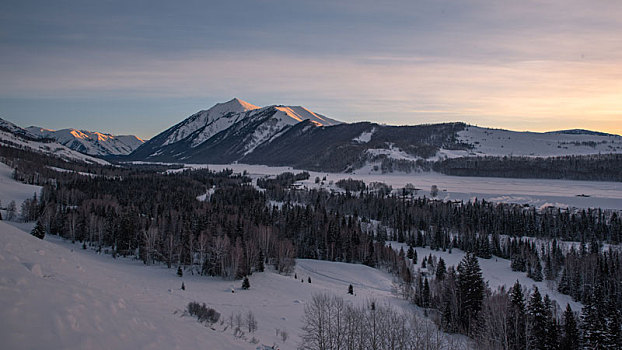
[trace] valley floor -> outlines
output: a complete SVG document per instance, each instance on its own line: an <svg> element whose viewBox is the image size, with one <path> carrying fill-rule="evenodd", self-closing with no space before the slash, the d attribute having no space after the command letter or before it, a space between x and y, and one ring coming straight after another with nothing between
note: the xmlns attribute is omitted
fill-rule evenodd
<svg viewBox="0 0 622 350"><path fill-rule="evenodd" d="M395 189L402 188L409 182L419 189L417 195L430 197L430 189L432 185L436 185L440 191L437 198L445 200L464 200L483 199L493 202L527 204L540 208L550 206L584 208L597 208L622 210L622 183L615 182L536 179L524 179L481 177L469 177L449 176L436 173L413 173L409 174L401 173L381 174L368 167L357 170L350 174L340 173L328 173L310 172L310 179L300 182L303 186L310 188L323 186L314 182L316 177L326 178L323 187L339 190L330 184L342 179L352 178L364 181L368 185L372 182L383 182L391 186ZM242 172L246 170L251 177L256 178L263 176L279 174L286 171L297 172L302 171L286 167L271 167L260 165L229 164L227 165L185 165L191 168L208 167L212 170L232 169L236 172Z"/></svg>

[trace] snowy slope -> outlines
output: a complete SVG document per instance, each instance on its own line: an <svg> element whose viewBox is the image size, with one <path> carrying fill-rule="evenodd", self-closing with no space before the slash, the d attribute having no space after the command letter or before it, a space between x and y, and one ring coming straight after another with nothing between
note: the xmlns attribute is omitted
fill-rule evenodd
<svg viewBox="0 0 622 350"><path fill-rule="evenodd" d="M42 187L38 186L25 184L17 181L12 178L13 169L3 163L0 163L0 198L2 207L6 207L10 201L15 201L17 210L21 210L21 206L24 200L31 198L36 194L39 198Z"/></svg>
<svg viewBox="0 0 622 350"><path fill-rule="evenodd" d="M91 155L99 156L112 155L127 155L144 143L145 141L133 135L113 135L104 133L73 129L62 129L57 131L33 126L27 128L28 131L41 137L51 138L64 145L74 150Z"/></svg>
<svg viewBox="0 0 622 350"><path fill-rule="evenodd" d="M367 266L299 259L295 273L304 281L272 272L256 273L250 277L251 290L241 290L241 281L227 281L217 278L187 275L182 278L176 277L175 270L157 266L145 267L142 262L128 259L113 259L51 237L42 241L0 221L0 305L5 305L0 310L0 336L5 347L12 349L47 348L80 349L98 349L104 346L110 349L145 348L156 349L191 348L228 349L256 349L249 341L254 337L262 344L269 345L278 344L283 349L295 348L300 340L299 335L305 303L316 293L328 292L340 295L354 303L364 303L370 298L402 308L412 308L406 301L397 299L392 294L393 285L391 276ZM238 339L224 325L216 324L213 330L200 325L194 318L182 316L182 311L190 301L204 302L221 313L223 318L228 318L230 314L253 312L258 320L258 330L255 334ZM287 331L290 337L285 343L275 335L276 329ZM353 284L356 296L347 295L349 283ZM184 292L180 288L182 280L187 288Z"/></svg>
<svg viewBox="0 0 622 350"><path fill-rule="evenodd" d="M0 145L29 149L29 150L46 154L57 156L64 159L102 165L109 164L107 161L90 156L73 150L57 142L50 142L38 141L30 137L24 138L21 133L12 133L0 129ZM30 134L27 130L26 133ZM25 130L20 128L18 129Z"/></svg>
<svg viewBox="0 0 622 350"><path fill-rule="evenodd" d="M39 135L31 132L1 118L0 119L0 130L2 130L21 136L32 139L37 139L41 136Z"/></svg>
<svg viewBox="0 0 622 350"><path fill-rule="evenodd" d="M330 126L334 125L341 124L341 122L331 119L319 114L313 112L303 107L299 106L274 106L280 113L277 114L282 114L294 120L285 121L287 118L283 116L279 115L274 117L283 118L286 123L293 124L309 119L310 121L319 126Z"/></svg>
<svg viewBox="0 0 622 350"><path fill-rule="evenodd" d="M451 157L468 154L498 156L512 155L517 156L543 156L541 157L572 155L583 155L607 153L622 153L622 136L588 132L579 133L557 132L544 133L528 132L520 132L498 129L491 129L472 126L468 126L465 130L458 132L458 140L474 145L474 148L469 152L446 152L441 154Z"/></svg>
<svg viewBox="0 0 622 350"><path fill-rule="evenodd" d="M162 144L162 146L178 142L192 135L192 146L196 146L213 136L219 132L226 129L236 122L243 118L245 113L252 110L260 108L242 100L235 98L224 103L219 103L207 110L200 111L181 122L170 129L171 131Z"/></svg>

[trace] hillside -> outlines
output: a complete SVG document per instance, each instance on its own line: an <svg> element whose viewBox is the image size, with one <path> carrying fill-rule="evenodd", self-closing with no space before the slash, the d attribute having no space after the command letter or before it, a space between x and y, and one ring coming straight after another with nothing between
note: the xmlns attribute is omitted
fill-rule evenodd
<svg viewBox="0 0 622 350"><path fill-rule="evenodd" d="M304 306L315 293L328 292L343 296L355 303L364 303L370 298L402 308L411 308L406 301L396 299L392 294L392 276L366 266L310 260L299 260L295 273L305 282L270 271L253 274L250 278L251 288L245 291L240 288L241 282L187 274L182 278L177 276L174 269L159 267L145 267L142 262L128 259L113 259L108 255L99 255L53 237L41 240L0 221L0 269L1 305L13 305L0 311L0 319L3 325L0 331L4 346L13 349L48 348L79 349L99 349L103 343L110 349L144 348L159 349L208 347L214 349L252 349L261 344L271 346L276 343L282 348L295 348L300 341L299 330L301 326ZM204 302L221 313L221 317L225 320L231 315L252 311L258 321L258 331L238 338L218 323L211 329L200 324L195 318L182 314L190 301ZM276 328L288 333L288 338L285 342L275 334ZM348 284L354 284L356 296L347 296ZM255 345L249 342L254 336L259 342ZM179 289L183 280L186 290Z"/></svg>

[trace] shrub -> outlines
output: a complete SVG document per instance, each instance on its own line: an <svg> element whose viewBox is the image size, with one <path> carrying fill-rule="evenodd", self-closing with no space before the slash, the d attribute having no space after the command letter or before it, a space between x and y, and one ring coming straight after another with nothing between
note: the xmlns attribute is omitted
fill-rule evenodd
<svg viewBox="0 0 622 350"><path fill-rule="evenodd" d="M188 305L188 312L189 314L198 318L199 322L208 322L212 324L217 322L220 317L220 313L213 309L207 307L204 302L202 305L196 302L190 302Z"/></svg>

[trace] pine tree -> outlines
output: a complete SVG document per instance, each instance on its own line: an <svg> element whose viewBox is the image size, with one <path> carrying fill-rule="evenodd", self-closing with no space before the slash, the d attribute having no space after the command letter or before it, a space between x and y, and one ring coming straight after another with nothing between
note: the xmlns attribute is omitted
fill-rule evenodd
<svg viewBox="0 0 622 350"><path fill-rule="evenodd" d="M423 298L423 307L427 308L430 307L430 288L429 283L427 278L426 278L423 285L422 300Z"/></svg>
<svg viewBox="0 0 622 350"><path fill-rule="evenodd" d="M581 324L583 343L586 349L604 349L607 342L606 329L606 322L602 311L603 311L599 304L602 297L602 294L599 287L596 287L593 294L591 293L586 293L586 297L584 301L584 305L581 314L582 323Z"/></svg>
<svg viewBox="0 0 622 350"><path fill-rule="evenodd" d="M608 297L610 298L608 303L606 315L606 323L607 327L606 331L606 341L608 348L613 349L622 349L622 337L620 315L621 310L615 306L616 304L612 297Z"/></svg>
<svg viewBox="0 0 622 350"><path fill-rule="evenodd" d="M444 279L446 272L446 266L445 261L441 258L439 258L439 259L436 270L436 276L437 280L441 281Z"/></svg>
<svg viewBox="0 0 622 350"><path fill-rule="evenodd" d="M508 310L508 337L509 349L516 350L521 350L526 348L526 338L525 329L526 325L525 300L521 285L517 280L516 282L510 291L510 304Z"/></svg>
<svg viewBox="0 0 622 350"><path fill-rule="evenodd" d="M256 266L256 271L261 272L263 272L265 269L264 263L265 257L263 250L260 250L258 256Z"/></svg>
<svg viewBox="0 0 622 350"><path fill-rule="evenodd" d="M492 255L489 240L488 235L482 235L481 237L481 241L479 249L479 255L483 258L488 259L492 257Z"/></svg>
<svg viewBox="0 0 622 350"><path fill-rule="evenodd" d="M528 320L530 327L530 331L528 335L528 344L530 349L547 349L547 319L546 310L542 300L542 298L537 287L534 287L534 290L529 300L527 309L528 315Z"/></svg>
<svg viewBox="0 0 622 350"><path fill-rule="evenodd" d="M547 293L544 298L544 303L547 320L546 321L546 349L553 350L557 350L559 346L559 335L558 326L556 318L553 313L554 309L553 304L550 298Z"/></svg>
<svg viewBox="0 0 622 350"><path fill-rule="evenodd" d="M412 246L413 245L410 245L407 251L407 256L409 259L413 259L414 255L414 250Z"/></svg>
<svg viewBox="0 0 622 350"><path fill-rule="evenodd" d="M533 260L534 260L534 264L528 263L528 271L527 275L535 281L539 282L543 280L542 268L539 257L536 256Z"/></svg>
<svg viewBox="0 0 622 350"><path fill-rule="evenodd" d="M249 277L244 277L242 287L242 289L247 290L250 288L250 282L248 278Z"/></svg>
<svg viewBox="0 0 622 350"><path fill-rule="evenodd" d="M566 309L563 315L563 334L560 343L560 349L569 350L579 350L579 334L576 319L572 310L568 303Z"/></svg>
<svg viewBox="0 0 622 350"><path fill-rule="evenodd" d="M558 291L563 294L567 294L566 295L570 294L571 286L571 282L568 276L567 269L568 268L564 268L561 278L558 285Z"/></svg>
<svg viewBox="0 0 622 350"><path fill-rule="evenodd" d="M45 229L43 225L39 219L31 232L32 235L40 239L43 239L45 235Z"/></svg>
<svg viewBox="0 0 622 350"><path fill-rule="evenodd" d="M476 256L472 253L467 253L457 267L458 274L457 279L457 283L460 303L459 308L460 321L463 329L470 335L473 330L477 328L475 322L482 307L485 288L481 270Z"/></svg>
<svg viewBox="0 0 622 350"><path fill-rule="evenodd" d="M440 305L441 325L444 330L451 333L459 331L458 304L455 280L455 270L451 266L445 279L441 285L442 287Z"/></svg>

